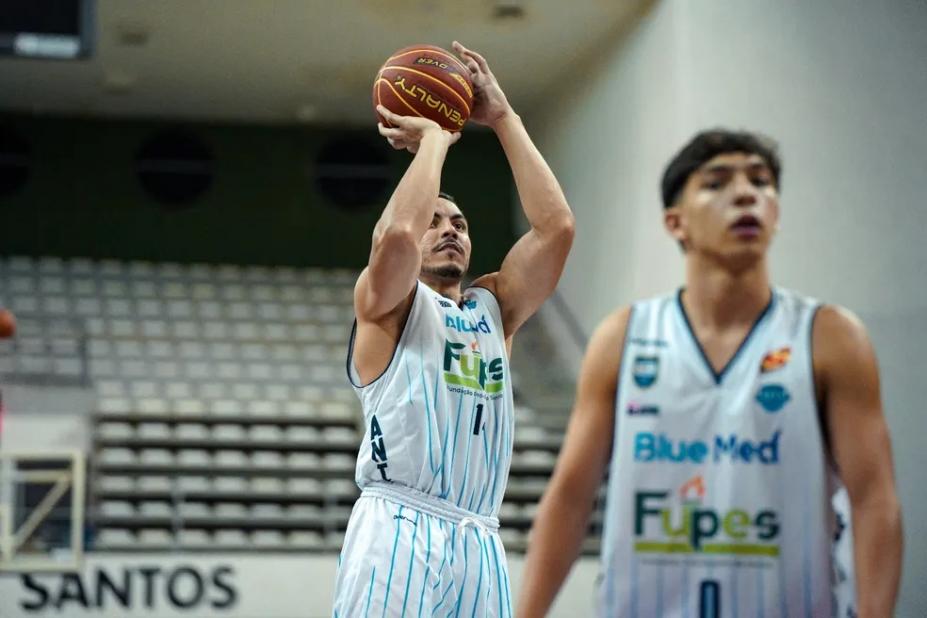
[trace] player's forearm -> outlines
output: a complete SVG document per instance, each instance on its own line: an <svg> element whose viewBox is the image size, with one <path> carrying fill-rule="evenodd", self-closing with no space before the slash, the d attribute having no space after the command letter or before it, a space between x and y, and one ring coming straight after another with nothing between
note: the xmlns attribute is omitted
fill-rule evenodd
<svg viewBox="0 0 927 618"><path fill-rule="evenodd" d="M580 551L586 532L592 504L587 507L573 501L562 493L549 491L542 501L538 515L533 526L517 606L516 615L520 618L539 618L546 616Z"/></svg>
<svg viewBox="0 0 927 618"><path fill-rule="evenodd" d="M435 203L440 189L441 173L449 146L449 134L437 129L425 133L419 144L419 148L412 162L403 176L383 212L375 228L374 242L387 236L392 232L407 233L417 242L429 227L433 216Z"/></svg>
<svg viewBox="0 0 927 618"><path fill-rule="evenodd" d="M525 215L533 230L543 237L554 236L568 236L572 240L574 218L559 183L545 160L529 136L519 116L513 111L509 111L493 125L510 165Z"/></svg>
<svg viewBox="0 0 927 618"><path fill-rule="evenodd" d="M902 527L900 507L893 493L890 497L877 500L871 499L864 503L852 505L856 582L860 618L879 618L885 616L892 616L900 580L902 556Z"/></svg>

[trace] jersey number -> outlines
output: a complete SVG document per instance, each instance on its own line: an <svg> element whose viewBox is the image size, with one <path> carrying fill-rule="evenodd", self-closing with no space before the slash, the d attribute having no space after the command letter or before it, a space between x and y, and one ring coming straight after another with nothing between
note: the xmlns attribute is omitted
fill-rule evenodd
<svg viewBox="0 0 927 618"><path fill-rule="evenodd" d="M473 434L478 436L481 426L481 421L484 404L481 403L476 406L476 417L473 429Z"/></svg>

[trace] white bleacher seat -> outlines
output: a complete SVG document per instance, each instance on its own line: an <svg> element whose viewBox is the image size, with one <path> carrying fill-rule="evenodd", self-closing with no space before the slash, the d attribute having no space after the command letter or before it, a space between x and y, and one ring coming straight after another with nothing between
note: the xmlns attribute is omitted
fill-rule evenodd
<svg viewBox="0 0 927 618"><path fill-rule="evenodd" d="M291 426L286 431L284 437L288 442L312 442L320 439L320 432L318 428L309 426L305 427L301 426Z"/></svg>
<svg viewBox="0 0 927 618"><path fill-rule="evenodd" d="M178 348L179 356L185 359L193 359L198 360L206 358L206 345L197 341L184 341L179 344Z"/></svg>
<svg viewBox="0 0 927 618"><path fill-rule="evenodd" d="M217 477L213 482L213 487L216 492L245 492L249 490L249 483L245 478L237 476L223 476L221 477Z"/></svg>
<svg viewBox="0 0 927 618"><path fill-rule="evenodd" d="M355 410L359 405L352 406L340 401L330 401L322 404L319 408L320 413L323 418L333 420L345 420L355 418Z"/></svg>
<svg viewBox="0 0 927 618"><path fill-rule="evenodd" d="M175 437L180 440L208 440L212 435L208 427L197 423L184 423L176 426L174 432Z"/></svg>
<svg viewBox="0 0 927 618"><path fill-rule="evenodd" d="M524 425L515 424L515 442L524 441L542 440L547 437L547 435L543 428L526 424Z"/></svg>
<svg viewBox="0 0 927 618"><path fill-rule="evenodd" d="M148 377L150 374L148 363L142 360L125 360L118 364L120 373L123 377L134 378L141 378Z"/></svg>
<svg viewBox="0 0 927 618"><path fill-rule="evenodd" d="M326 506L323 510L323 517L330 521L341 521L346 523L350 517L352 509L352 507L346 506Z"/></svg>
<svg viewBox="0 0 927 618"><path fill-rule="evenodd" d="M171 324L171 331L173 336L179 339L195 339L200 337L200 328L198 322L188 321L176 321Z"/></svg>
<svg viewBox="0 0 927 618"><path fill-rule="evenodd" d="M107 327L106 322L103 318L88 318L84 320L85 327L88 335L95 337L100 337L105 336Z"/></svg>
<svg viewBox="0 0 927 618"><path fill-rule="evenodd" d="M143 501L139 503L139 513L145 517L172 517L174 514L174 510L171 504L161 501Z"/></svg>
<svg viewBox="0 0 927 618"><path fill-rule="evenodd" d="M238 399L254 399L258 397L259 388L258 384L245 382L243 383L237 383L233 384L230 390L231 396ZM224 363L228 365L232 363Z"/></svg>
<svg viewBox="0 0 927 618"><path fill-rule="evenodd" d="M100 504L100 512L107 517L131 517L136 514L135 509L130 502L106 500Z"/></svg>
<svg viewBox="0 0 927 618"><path fill-rule="evenodd" d="M322 344L309 344L303 346L303 359L312 363L322 363L330 361L328 347ZM343 365L345 352L344 348L340 348L338 362L340 367ZM347 341L343 342L346 346Z"/></svg>
<svg viewBox="0 0 927 618"><path fill-rule="evenodd" d="M287 416L300 417L309 417L313 416L313 408L310 404L303 401L289 401L284 406L284 411Z"/></svg>
<svg viewBox="0 0 927 618"><path fill-rule="evenodd" d="M171 341L148 341L145 345L144 355L152 358L173 359L176 355L176 351Z"/></svg>
<svg viewBox="0 0 927 618"><path fill-rule="evenodd" d="M283 324L274 324L270 323L264 325L263 329L262 338L271 341L284 341L289 339L289 330L287 325Z"/></svg>
<svg viewBox="0 0 927 618"><path fill-rule="evenodd" d="M142 548L163 548L173 546L173 536L168 530L160 529L141 529L138 533L138 545Z"/></svg>
<svg viewBox="0 0 927 618"><path fill-rule="evenodd" d="M135 452L130 449L124 448L106 448L101 451L100 458L102 463L110 465L119 465L132 464L136 463L136 457Z"/></svg>
<svg viewBox="0 0 927 618"><path fill-rule="evenodd" d="M136 546L136 537L129 530L104 528L100 530L96 538L95 544L97 548L103 549L113 547Z"/></svg>
<svg viewBox="0 0 927 618"><path fill-rule="evenodd" d="M518 462L523 465L552 466L556 463L556 455L550 452L538 450L528 450L522 452L518 458ZM516 458L513 455L513 463Z"/></svg>
<svg viewBox="0 0 927 618"><path fill-rule="evenodd" d="M504 526L500 528L499 533L500 538L504 546L510 546L508 545L518 546L524 543L525 537L521 531L508 527Z"/></svg>
<svg viewBox="0 0 927 618"><path fill-rule="evenodd" d="M234 529L224 529L215 531L213 536L215 545L219 547L230 548L242 548L250 546L250 542L242 530Z"/></svg>
<svg viewBox="0 0 927 618"><path fill-rule="evenodd" d="M221 319L223 315L223 305L214 301L200 301L195 304L195 310L196 314L201 320L208 321Z"/></svg>
<svg viewBox="0 0 927 618"><path fill-rule="evenodd" d="M272 417L280 415L280 406L278 401L256 400L247 402L248 414L260 417Z"/></svg>
<svg viewBox="0 0 927 618"><path fill-rule="evenodd" d="M209 357L215 360L228 360L234 358L236 355L237 346L235 344L226 342L215 342L207 344Z"/></svg>
<svg viewBox="0 0 927 618"><path fill-rule="evenodd" d="M212 482L209 478L201 476L179 476L177 479L177 489L182 494L186 493L211 491L212 486ZM181 458L182 456L184 452L181 452Z"/></svg>
<svg viewBox="0 0 927 618"><path fill-rule="evenodd" d="M283 436L279 427L272 425L253 425L250 429L250 434L249 439L253 441L266 442L274 442L281 441Z"/></svg>
<svg viewBox="0 0 927 618"><path fill-rule="evenodd" d="M161 292L163 297L171 299L181 299L189 297L189 290L187 284L180 282L173 281L171 282L165 282L161 287Z"/></svg>
<svg viewBox="0 0 927 618"><path fill-rule="evenodd" d="M343 374L343 368L339 367L338 368L328 365L321 365L317 364L309 367L308 372L311 381L323 384L330 384L342 379Z"/></svg>
<svg viewBox="0 0 927 618"><path fill-rule="evenodd" d="M87 298L81 297L76 300L74 307L75 314L82 317L99 316L102 311L102 305L99 299L95 298Z"/></svg>
<svg viewBox="0 0 927 618"><path fill-rule="evenodd" d="M319 520L322 516L322 510L320 506L309 504L295 504L289 506L287 510L287 515L288 519L300 521L308 521Z"/></svg>
<svg viewBox="0 0 927 618"><path fill-rule="evenodd" d="M75 258L70 258L66 266L69 273L73 275L82 274L82 275L91 274L94 272L94 263L92 259L77 257Z"/></svg>
<svg viewBox="0 0 927 618"><path fill-rule="evenodd" d="M283 509L280 504L268 503L259 503L253 505L251 509L251 516L257 518L278 519L283 516Z"/></svg>
<svg viewBox="0 0 927 618"><path fill-rule="evenodd" d="M287 464L290 468L301 469L310 469L315 470L319 468L321 461L321 457L316 453L290 453L287 458Z"/></svg>
<svg viewBox="0 0 927 618"><path fill-rule="evenodd" d="M245 366L245 373L249 379L256 380L270 380L273 376L273 369L271 365L267 363L251 362Z"/></svg>
<svg viewBox="0 0 927 618"><path fill-rule="evenodd" d="M205 413L206 409L205 403L201 400L184 398L186 399L179 399L172 404L173 410L179 415L195 417L201 416Z"/></svg>
<svg viewBox="0 0 927 618"><path fill-rule="evenodd" d="M287 319L292 322L305 322L312 319L312 313L311 309L308 305L299 303L301 304L294 304L287 306L286 311Z"/></svg>
<svg viewBox="0 0 927 618"><path fill-rule="evenodd" d="M274 451L255 451L252 456L252 462L254 466L262 468L281 467L284 462L283 456L281 453Z"/></svg>
<svg viewBox="0 0 927 618"><path fill-rule="evenodd" d="M107 298L104 303L104 312L106 316L123 318L131 316L133 313L132 303L123 298Z"/></svg>
<svg viewBox="0 0 927 618"><path fill-rule="evenodd" d="M145 318L157 318L165 316L165 310L164 305L160 299L143 298L136 302L136 315Z"/></svg>
<svg viewBox="0 0 927 618"><path fill-rule="evenodd" d="M37 291L36 279L30 275L28 276L9 276L8 281L8 288L10 292L15 292L17 296L25 294L33 294Z"/></svg>
<svg viewBox="0 0 927 618"><path fill-rule="evenodd" d="M317 479L311 478L290 478L287 484L288 493L302 495L318 495L322 494L324 489L322 482Z"/></svg>
<svg viewBox="0 0 927 618"><path fill-rule="evenodd" d="M295 344L284 344L278 343L272 345L270 348L273 360L278 361L296 361L300 358L299 349Z"/></svg>
<svg viewBox="0 0 927 618"><path fill-rule="evenodd" d="M318 401L322 399L323 388L313 385L300 385L297 389L297 399L304 401Z"/></svg>
<svg viewBox="0 0 927 618"><path fill-rule="evenodd" d="M301 365L293 363L283 363L278 366L278 373L281 379L289 381L299 381L303 379L303 371Z"/></svg>
<svg viewBox="0 0 927 618"><path fill-rule="evenodd" d="M240 341L247 341L261 339L259 326L257 323L249 321L243 321L241 322L236 322L230 326L231 336L234 339Z"/></svg>
<svg viewBox="0 0 927 618"><path fill-rule="evenodd" d="M236 320L247 320L252 319L254 314L253 307L250 303L242 302L231 302L226 307L226 311L229 319Z"/></svg>
<svg viewBox="0 0 927 618"><path fill-rule="evenodd" d="M193 518L209 518L213 516L213 509L208 503L194 502L181 502L178 506L178 512L181 517L190 519Z"/></svg>
<svg viewBox="0 0 927 618"><path fill-rule="evenodd" d="M283 305L275 302L262 302L257 307L257 315L260 319L277 322L281 321L283 318Z"/></svg>
<svg viewBox="0 0 927 618"><path fill-rule="evenodd" d="M113 350L116 356L123 358L140 358L143 354L143 348L141 343L137 341L116 341Z"/></svg>
<svg viewBox="0 0 927 618"><path fill-rule="evenodd" d="M214 514L217 519L240 518L249 516L249 510L244 504L235 502L217 502L214 507Z"/></svg>
<svg viewBox="0 0 927 618"><path fill-rule="evenodd" d="M320 335L318 327L312 324L295 324L292 330L292 340L303 342L314 342L319 340Z"/></svg>
<svg viewBox="0 0 927 618"><path fill-rule="evenodd" d="M97 428L97 435L102 438L116 440L134 437L135 433L133 426L127 423L101 423Z"/></svg>
<svg viewBox="0 0 927 618"><path fill-rule="evenodd" d="M294 531L289 534L287 541L287 545L296 548L313 550L322 549L324 546L324 538L322 534L314 531Z"/></svg>
<svg viewBox="0 0 927 618"><path fill-rule="evenodd" d="M346 470L353 469L356 464L356 456L343 453L330 453L332 454L327 454L322 458L321 465L322 469L331 471L338 470Z"/></svg>
<svg viewBox="0 0 927 618"><path fill-rule="evenodd" d="M136 260L128 262L127 266L127 270L130 275L134 277L142 277L149 278L153 276L155 272L155 267L153 263L149 261Z"/></svg>
<svg viewBox="0 0 927 618"><path fill-rule="evenodd" d="M124 476L100 475L98 478L98 487L103 491L133 491L136 485L134 477Z"/></svg>
<svg viewBox="0 0 927 618"><path fill-rule="evenodd" d="M287 491L287 485L284 479L273 477L253 477L250 484L251 490L258 493L267 494L283 493L283 492Z"/></svg>
<svg viewBox="0 0 927 618"><path fill-rule="evenodd" d="M139 477L136 484L139 491L168 492L172 491L173 479L167 476L151 476L147 475Z"/></svg>
<svg viewBox="0 0 927 618"><path fill-rule="evenodd" d="M215 465L222 467L239 467L249 465L248 458L244 452L236 450L220 450L215 452L214 457Z"/></svg>
<svg viewBox="0 0 927 618"><path fill-rule="evenodd" d="M192 285L191 290L191 295L193 299L201 300L214 299L217 295L217 288L215 284L207 282L200 282ZM212 274L203 272L196 276L204 275L204 278L210 278Z"/></svg>
<svg viewBox="0 0 927 618"><path fill-rule="evenodd" d="M325 427L323 430L323 439L328 443L335 443L339 444L348 443L352 444L356 442L358 437L355 431L346 427Z"/></svg>
<svg viewBox="0 0 927 618"><path fill-rule="evenodd" d="M138 398L151 397L156 397L160 396L161 385L157 382L146 380L135 380L130 383L130 388L129 388L131 396Z"/></svg>
<svg viewBox="0 0 927 618"><path fill-rule="evenodd" d="M170 407L168 404L167 400L160 397L145 397L143 398L137 399L136 404L137 410L142 414L165 414L170 412Z"/></svg>
<svg viewBox="0 0 927 618"><path fill-rule="evenodd" d="M180 373L179 364L176 362L155 362L153 373L155 377L162 379L171 379L180 377Z"/></svg>
<svg viewBox="0 0 927 618"><path fill-rule="evenodd" d="M144 299L155 298L160 295L159 289L155 283L151 281L133 281L131 287L133 296L138 299Z"/></svg>
<svg viewBox="0 0 927 618"><path fill-rule="evenodd" d="M167 383L166 383L164 388L165 394L168 398L179 399L193 397L193 391L192 384L188 382L180 382L172 381Z"/></svg>
<svg viewBox="0 0 927 618"><path fill-rule="evenodd" d="M244 440L247 434L246 430L242 425L228 424L217 424L212 427L212 436L215 441L235 441Z"/></svg>
<svg viewBox="0 0 927 618"><path fill-rule="evenodd" d="M212 464L212 458L210 452L202 449L183 449L178 451L177 456L177 464L183 466L208 466Z"/></svg>
<svg viewBox="0 0 927 618"><path fill-rule="evenodd" d="M193 315L193 303L188 300L172 300L167 302L167 315L173 319L190 319Z"/></svg>
<svg viewBox="0 0 927 618"><path fill-rule="evenodd" d="M523 515L528 518L532 520L536 518L538 511L539 506L537 502L533 503L528 503L524 505L523 510Z"/></svg>
<svg viewBox="0 0 927 618"><path fill-rule="evenodd" d="M257 361L266 360L268 357L268 346L260 343L244 343L240 345L240 357L245 360Z"/></svg>
<svg viewBox="0 0 927 618"><path fill-rule="evenodd" d="M105 378L114 377L116 374L116 364L114 361L107 358L89 358L89 371L91 375L96 378Z"/></svg>
<svg viewBox="0 0 927 618"><path fill-rule="evenodd" d="M141 449L139 457L139 463L146 465L174 465L174 457L172 451L165 449Z"/></svg>
<svg viewBox="0 0 927 618"><path fill-rule="evenodd" d="M333 479L325 482L324 486L324 490L327 496L334 497L346 497L355 495L360 491L353 480L341 479Z"/></svg>
<svg viewBox="0 0 927 618"><path fill-rule="evenodd" d="M252 544L257 547L271 548L284 546L285 542L285 537L281 532L272 530L257 530L251 533Z"/></svg>
<svg viewBox="0 0 927 618"><path fill-rule="evenodd" d="M128 286L122 281L107 279L102 282L101 289L102 295L107 297L124 298L128 296Z"/></svg>
<svg viewBox="0 0 927 618"><path fill-rule="evenodd" d="M224 396L226 389L226 385L216 382L206 381L208 382L200 382L197 387L199 397L207 399L218 399Z"/></svg>
<svg viewBox="0 0 927 618"><path fill-rule="evenodd" d="M108 357L113 354L112 349L111 342L106 340L91 340L88 341L87 348L88 355L93 358L102 357Z"/></svg>
<svg viewBox="0 0 927 618"><path fill-rule="evenodd" d="M344 532L334 531L325 535L325 547L330 550L340 550L344 544L345 534Z"/></svg>
<svg viewBox="0 0 927 618"><path fill-rule="evenodd" d="M41 294L47 296L61 295L65 293L65 281L63 278L54 276L44 276L39 278L39 289Z"/></svg>
<svg viewBox="0 0 927 618"><path fill-rule="evenodd" d="M213 545L212 537L207 531L196 529L185 529L179 531L177 540L180 547L191 547L198 548L209 547Z"/></svg>
<svg viewBox="0 0 927 618"><path fill-rule="evenodd" d="M236 381L242 378L242 365L236 362L220 362L214 364L215 375L223 380Z"/></svg>
<svg viewBox="0 0 927 618"><path fill-rule="evenodd" d="M343 317L343 311L341 307L330 305L320 305L316 307L316 319L325 322L340 322Z"/></svg>
<svg viewBox="0 0 927 618"><path fill-rule="evenodd" d="M222 415L241 415L243 412L243 407L241 402L227 399L221 399L210 402L209 409L213 414Z"/></svg>
<svg viewBox="0 0 927 618"><path fill-rule="evenodd" d="M10 302L10 307L15 314L23 314L38 313L39 302L37 298L31 295L21 294L21 295L13 297Z"/></svg>
<svg viewBox="0 0 927 618"><path fill-rule="evenodd" d="M158 264L155 273L159 279L182 279L186 277L186 267L176 262L163 262Z"/></svg>
<svg viewBox="0 0 927 618"><path fill-rule="evenodd" d="M508 502L503 502L501 506L498 514L500 518L508 518L519 517L521 514L521 510L520 506L514 503Z"/></svg>
<svg viewBox="0 0 927 618"><path fill-rule="evenodd" d="M167 321L152 319L140 321L141 336L155 338L155 337L162 338L168 336L168 325Z"/></svg>

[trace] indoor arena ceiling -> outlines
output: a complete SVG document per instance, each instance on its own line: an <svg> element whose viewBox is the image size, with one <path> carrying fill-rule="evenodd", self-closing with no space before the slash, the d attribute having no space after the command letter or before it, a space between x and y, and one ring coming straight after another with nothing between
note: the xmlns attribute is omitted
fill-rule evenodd
<svg viewBox="0 0 927 618"><path fill-rule="evenodd" d="M574 73L594 65L597 54L624 31L649 3L645 0L162 0L97 0L96 51L90 60L64 61L0 58L0 110L59 115L154 118L270 123L354 124L371 122L370 91L376 69L393 50L415 42L448 46L454 38L485 54L514 104L521 107L532 105Z"/></svg>

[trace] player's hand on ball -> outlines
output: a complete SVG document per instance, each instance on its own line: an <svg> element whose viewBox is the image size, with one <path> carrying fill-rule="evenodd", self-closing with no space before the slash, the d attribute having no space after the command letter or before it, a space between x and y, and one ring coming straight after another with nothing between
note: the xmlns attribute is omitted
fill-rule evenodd
<svg viewBox="0 0 927 618"><path fill-rule="evenodd" d="M492 127L500 120L510 113L512 109L496 78L491 71L485 58L475 51L468 49L455 40L452 46L469 70L474 92L473 107L469 118L474 122Z"/></svg>
<svg viewBox="0 0 927 618"><path fill-rule="evenodd" d="M381 135L385 137L393 148L399 150L405 149L412 153L417 153L421 140L429 133L433 133L448 139L448 145L455 143L460 137L460 132L450 133L444 130L435 122L429 119L420 117L397 115L380 105L376 107L381 116L394 126L389 128L378 122L378 129Z"/></svg>

